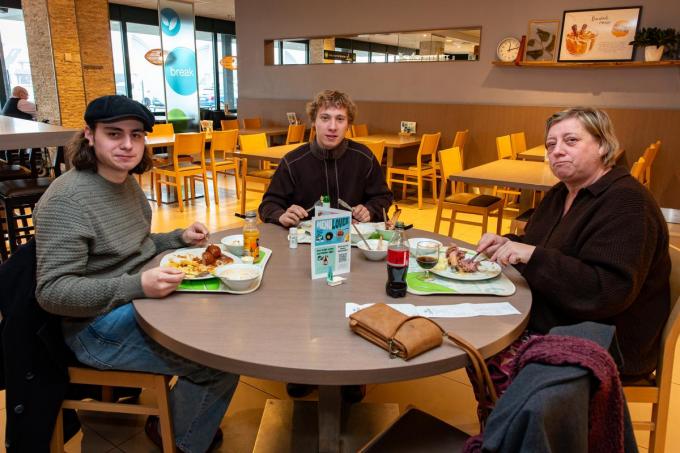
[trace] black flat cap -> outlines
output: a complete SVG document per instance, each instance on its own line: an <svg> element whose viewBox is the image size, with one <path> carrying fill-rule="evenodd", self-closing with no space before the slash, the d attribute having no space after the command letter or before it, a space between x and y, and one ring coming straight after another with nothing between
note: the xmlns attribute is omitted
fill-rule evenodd
<svg viewBox="0 0 680 453"><path fill-rule="evenodd" d="M134 118L139 120L143 123L145 131L151 132L155 121L153 114L142 104L125 96L119 95L106 95L98 98L90 102L87 107L84 115L84 119L87 124L92 127L99 122L107 123L127 118Z"/></svg>

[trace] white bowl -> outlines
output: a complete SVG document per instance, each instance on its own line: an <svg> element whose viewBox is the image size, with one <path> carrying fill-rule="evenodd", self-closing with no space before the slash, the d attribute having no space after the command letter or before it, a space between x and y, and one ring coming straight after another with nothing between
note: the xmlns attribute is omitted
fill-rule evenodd
<svg viewBox="0 0 680 453"><path fill-rule="evenodd" d="M230 264L226 265L220 266L215 270L215 275L227 286L231 289L237 291L243 291L251 288L257 281L260 277L261 273L260 267L252 264Z"/></svg>
<svg viewBox="0 0 680 453"><path fill-rule="evenodd" d="M378 249L380 242L378 239L366 239L371 248L369 251L365 243L361 240L357 243L357 247L359 248L367 259L371 261L380 261L386 258L387 252L388 242L383 240L382 243L382 248Z"/></svg>
<svg viewBox="0 0 680 453"><path fill-rule="evenodd" d="M356 232L355 227L359 230L362 235L368 240L368 237L376 231L375 225L371 223L358 223L354 224L350 227L351 235L351 243L354 245L358 244L358 242L363 242L360 237Z"/></svg>
<svg viewBox="0 0 680 453"><path fill-rule="evenodd" d="M221 243L226 247L229 252L237 256L243 256L243 235L241 234L234 235L226 236L221 239Z"/></svg>

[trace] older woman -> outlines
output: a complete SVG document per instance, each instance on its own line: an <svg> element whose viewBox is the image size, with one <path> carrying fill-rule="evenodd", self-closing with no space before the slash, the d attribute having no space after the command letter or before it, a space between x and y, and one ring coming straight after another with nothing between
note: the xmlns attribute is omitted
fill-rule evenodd
<svg viewBox="0 0 680 453"><path fill-rule="evenodd" d="M618 145L610 120L605 112L590 108L573 108L553 114L547 121L545 139L551 169L560 182L549 191L532 216L523 236L484 234L476 250L483 251L494 261L504 264L515 264L530 285L533 301L528 331L541 334L556 326L592 321L614 325L624 360L621 373L630 376L640 376L652 372L656 365L660 336L670 309L668 230L657 204L649 192L622 167L614 167L613 157Z"/></svg>

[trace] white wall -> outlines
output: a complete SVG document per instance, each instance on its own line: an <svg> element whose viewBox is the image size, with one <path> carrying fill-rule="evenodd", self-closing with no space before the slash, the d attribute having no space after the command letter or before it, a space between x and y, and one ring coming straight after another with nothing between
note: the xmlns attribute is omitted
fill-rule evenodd
<svg viewBox="0 0 680 453"><path fill-rule="evenodd" d="M321 89L334 88L348 92L356 100L542 106L586 104L603 107L661 108L680 109L680 67L653 68L583 69L545 69L501 68L492 65L498 41L506 36L520 36L526 33L529 19L561 19L564 9L585 9L593 7L594 3L584 0L535 0L517 1L479 0L475 2L450 0L346 0L339 2L326 2L315 0L236 0L236 7L239 66L239 98L244 99L309 99ZM278 66L264 66L264 43L265 39L334 36L362 33L461 27L482 25L481 59L477 62ZM594 4L598 7L642 5L641 25L680 28L680 0L653 0L626 2L611 0L600 0Z"/></svg>

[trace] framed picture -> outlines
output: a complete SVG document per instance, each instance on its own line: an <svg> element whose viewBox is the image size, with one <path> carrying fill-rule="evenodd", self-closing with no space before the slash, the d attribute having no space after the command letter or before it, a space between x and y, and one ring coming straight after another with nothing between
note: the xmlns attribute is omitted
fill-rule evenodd
<svg viewBox="0 0 680 453"><path fill-rule="evenodd" d="M298 122L297 117L295 112L287 112L286 114L289 125L294 125L298 124Z"/></svg>
<svg viewBox="0 0 680 453"><path fill-rule="evenodd" d="M560 20L531 20L529 23L527 37L523 62L551 62L556 60Z"/></svg>
<svg viewBox="0 0 680 453"><path fill-rule="evenodd" d="M564 12L562 23L562 30L559 49L558 61L563 62L581 61L586 62L609 61L631 61L633 57L634 47L628 43L633 40L638 27L642 6L585 10L573 10Z"/></svg>
<svg viewBox="0 0 680 453"><path fill-rule="evenodd" d="M403 134L407 134L411 135L416 133L416 122L408 121L401 121L400 128L400 132Z"/></svg>

